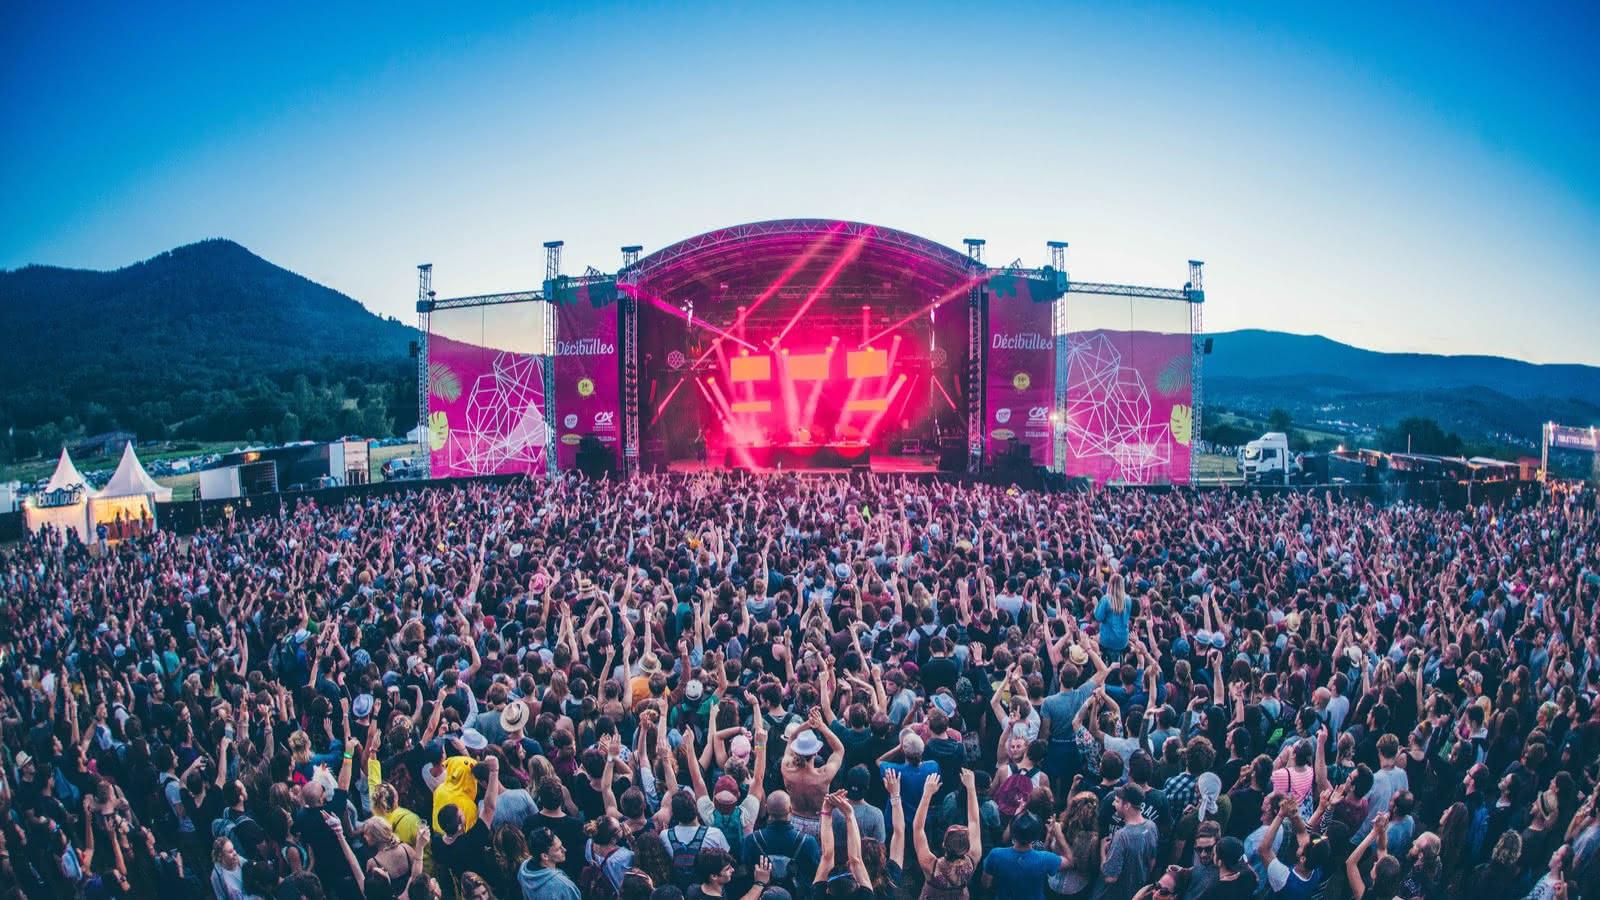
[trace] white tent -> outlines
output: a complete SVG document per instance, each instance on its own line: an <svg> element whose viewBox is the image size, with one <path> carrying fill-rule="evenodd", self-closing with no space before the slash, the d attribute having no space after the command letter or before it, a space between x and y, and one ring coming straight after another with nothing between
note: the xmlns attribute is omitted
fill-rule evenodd
<svg viewBox="0 0 1600 900"><path fill-rule="evenodd" d="M65 447L63 447L55 471L43 490L44 494L60 490L81 490L87 495L93 493L93 488L77 469Z"/></svg>
<svg viewBox="0 0 1600 900"><path fill-rule="evenodd" d="M105 487L92 496L90 521L94 526L105 525L111 539L121 539L134 536L154 527L157 502L171 502L172 490L157 483L149 476L136 455L132 443L128 442L115 473Z"/></svg>
<svg viewBox="0 0 1600 900"><path fill-rule="evenodd" d="M131 442L127 442L117 469L105 487L95 494L96 498L110 498L137 495L153 495L156 502L171 502L172 490L157 483L147 472L138 458Z"/></svg>
<svg viewBox="0 0 1600 900"><path fill-rule="evenodd" d="M91 486L74 465L67 450L63 447L56 469L43 490L26 501L24 507L25 521L30 531L38 532L46 525L52 525L59 529L70 529L78 532L80 540L89 541L92 531L88 525L89 502L94 492Z"/></svg>

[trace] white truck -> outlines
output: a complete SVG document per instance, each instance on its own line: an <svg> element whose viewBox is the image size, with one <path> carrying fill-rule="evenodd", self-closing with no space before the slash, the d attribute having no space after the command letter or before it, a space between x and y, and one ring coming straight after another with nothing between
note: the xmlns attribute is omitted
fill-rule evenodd
<svg viewBox="0 0 1600 900"><path fill-rule="evenodd" d="M1249 441L1242 452L1241 470L1247 483L1277 483L1288 484L1295 464L1290 454L1287 435L1279 432L1269 432L1254 440Z"/></svg>

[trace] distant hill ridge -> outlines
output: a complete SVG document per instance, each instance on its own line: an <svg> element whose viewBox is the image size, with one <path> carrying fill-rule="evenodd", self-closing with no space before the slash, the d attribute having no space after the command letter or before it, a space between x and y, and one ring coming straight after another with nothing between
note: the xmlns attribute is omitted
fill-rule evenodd
<svg viewBox="0 0 1600 900"><path fill-rule="evenodd" d="M405 431L414 420L415 386L407 345L416 335L410 325L373 314L354 299L271 263L228 239L193 243L111 272L34 265L0 273L0 326L10 338L8 361L0 367L0 459L42 452L35 444L125 427L143 438L178 437L236 440L253 433L264 439L328 438L344 433L387 434ZM1298 422L1333 416L1384 426L1408 415L1431 415L1462 433L1537 434L1538 423L1551 418L1579 425L1600 424L1600 368L1580 365L1540 365L1498 357L1387 353L1361 349L1326 338L1256 330L1212 334L1214 352L1205 361L1207 403L1247 410L1290 408Z"/></svg>
<svg viewBox="0 0 1600 900"><path fill-rule="evenodd" d="M236 440L252 430L281 439L332 437L347 430L386 434L414 419L414 384L406 385L413 327L375 315L351 298L262 259L233 241L214 239L188 245L111 272L34 265L0 273L0 328L11 337L8 362L0 368L0 428L33 429L51 423L92 433L122 426L146 438L172 436Z"/></svg>
<svg viewBox="0 0 1600 900"><path fill-rule="evenodd" d="M1452 356L1416 353L1392 353L1362 349L1319 336L1248 329L1214 334L1214 354L1206 360L1206 377L1277 378L1308 376L1340 380L1349 387L1391 391L1420 390L1482 386L1510 396L1523 398L1546 397L1600 401L1600 367L1572 364L1537 364L1501 357L1477 355Z"/></svg>

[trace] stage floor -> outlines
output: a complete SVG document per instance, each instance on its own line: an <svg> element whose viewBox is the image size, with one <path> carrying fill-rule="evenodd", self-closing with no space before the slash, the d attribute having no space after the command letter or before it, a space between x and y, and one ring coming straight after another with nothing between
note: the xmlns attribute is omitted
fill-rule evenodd
<svg viewBox="0 0 1600 900"><path fill-rule="evenodd" d="M888 456L875 454L870 457L869 464L870 471L877 474L928 474L938 472L938 457L934 455L904 456ZM675 473L696 473L716 470L727 471L730 467L693 460L680 460L669 463L667 471ZM776 473L780 472L807 474L847 474L854 470L847 468L804 468L786 467L782 469L762 467L749 470L758 473Z"/></svg>

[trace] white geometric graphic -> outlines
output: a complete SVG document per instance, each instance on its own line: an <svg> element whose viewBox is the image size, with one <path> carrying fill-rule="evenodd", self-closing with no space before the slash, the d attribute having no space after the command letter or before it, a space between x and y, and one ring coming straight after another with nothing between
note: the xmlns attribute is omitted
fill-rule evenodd
<svg viewBox="0 0 1600 900"><path fill-rule="evenodd" d="M1172 458L1172 439L1169 422L1152 423L1150 397L1139 370L1122 365L1122 354L1102 332L1080 336L1069 336L1067 354L1067 439L1071 458L1103 457L1113 462L1112 480L1136 484L1151 484Z"/></svg>
<svg viewBox="0 0 1600 900"><path fill-rule="evenodd" d="M503 351L496 356L491 372L478 376L468 395L465 427L451 429L445 450L447 466L477 474L491 474L507 471L531 471L544 464L548 429L542 414L543 376L539 357Z"/></svg>

